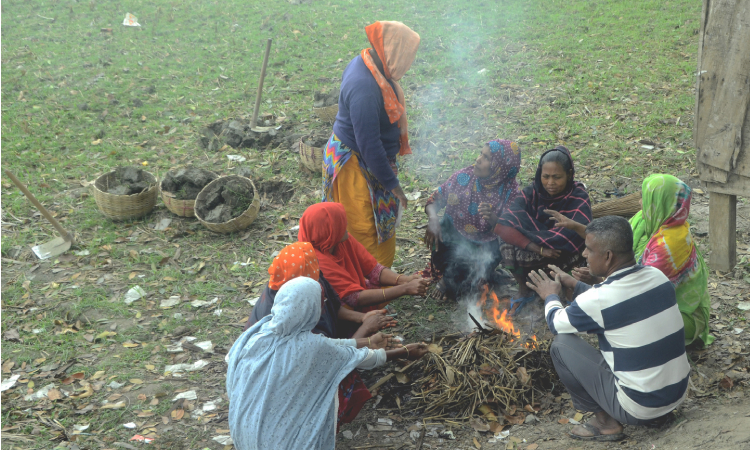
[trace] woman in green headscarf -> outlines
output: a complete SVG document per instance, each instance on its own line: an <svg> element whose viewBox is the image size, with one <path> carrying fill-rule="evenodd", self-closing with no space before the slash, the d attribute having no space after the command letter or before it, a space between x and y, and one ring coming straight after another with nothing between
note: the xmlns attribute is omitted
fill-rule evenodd
<svg viewBox="0 0 750 450"><path fill-rule="evenodd" d="M642 186L642 209L630 221L634 234L634 249L636 261L643 265L655 267L661 270L675 286L678 306L683 318L685 329L685 344L689 345L699 338L704 345L709 345L715 338L708 334L710 299L707 288L708 271L704 261L695 244L687 221L690 207L691 189L683 182L674 176L663 174L654 174L645 179Z"/></svg>

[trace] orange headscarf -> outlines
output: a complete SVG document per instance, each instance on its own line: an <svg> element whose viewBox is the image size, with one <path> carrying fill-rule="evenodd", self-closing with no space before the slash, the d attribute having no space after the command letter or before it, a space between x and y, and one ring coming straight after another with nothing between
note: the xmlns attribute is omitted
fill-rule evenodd
<svg viewBox="0 0 750 450"><path fill-rule="evenodd" d="M319 264L313 246L308 242L297 242L286 246L273 261L268 270L270 277L268 285L270 289L277 290L284 284L292 279L299 277L307 277L317 281L319 280Z"/></svg>
<svg viewBox="0 0 750 450"><path fill-rule="evenodd" d="M397 121L400 129L400 147L399 154L403 156L412 153L408 141L408 124L403 90L398 82L414 61L420 41L420 36L401 22L389 21L378 21L365 28L368 39L382 62L385 78L378 69L369 53L369 49L362 50L361 55L364 62L373 75L381 90L384 100L384 105L391 124ZM395 89L387 82L386 78L392 81Z"/></svg>

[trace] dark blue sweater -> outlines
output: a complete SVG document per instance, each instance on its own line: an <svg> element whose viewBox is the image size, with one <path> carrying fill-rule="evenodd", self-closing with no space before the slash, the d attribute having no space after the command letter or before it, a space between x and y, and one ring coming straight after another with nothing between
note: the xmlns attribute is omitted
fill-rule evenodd
<svg viewBox="0 0 750 450"><path fill-rule="evenodd" d="M398 154L400 146L399 142L400 130L397 123L391 124L384 106L384 101L380 88L359 54L348 64L343 73L339 101L339 108L333 128L334 132L344 145L359 152L368 168L386 189L391 190L399 186L399 182L387 159Z"/></svg>

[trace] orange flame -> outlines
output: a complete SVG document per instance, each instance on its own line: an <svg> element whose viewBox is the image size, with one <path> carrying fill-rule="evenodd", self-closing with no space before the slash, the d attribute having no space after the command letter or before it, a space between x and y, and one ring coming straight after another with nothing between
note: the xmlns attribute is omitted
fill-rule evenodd
<svg viewBox="0 0 750 450"><path fill-rule="evenodd" d="M527 339L528 342L525 345L526 348L531 349L535 349L537 346L537 337L534 335Z"/></svg>
<svg viewBox="0 0 750 450"><path fill-rule="evenodd" d="M497 328L515 337L520 337L520 331L516 330L513 323L507 316L508 310L503 308L501 312L500 305L500 301L494 292L490 291L486 284L478 306L489 313L489 317Z"/></svg>

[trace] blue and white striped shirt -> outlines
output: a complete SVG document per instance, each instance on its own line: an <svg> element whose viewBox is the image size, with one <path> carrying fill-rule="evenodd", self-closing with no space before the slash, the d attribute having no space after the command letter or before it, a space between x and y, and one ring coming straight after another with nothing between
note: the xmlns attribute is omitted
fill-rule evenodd
<svg viewBox="0 0 750 450"><path fill-rule="evenodd" d="M598 335L600 351L616 378L617 397L623 409L636 418L645 420L659 417L671 411L683 401L686 396L690 370L684 346L684 324L677 305L674 287L667 277L657 268L636 265L614 272L602 283L592 287L580 282L576 286L573 303L565 309L557 295L548 296L545 303L545 314L550 330L554 333L586 333Z"/></svg>

